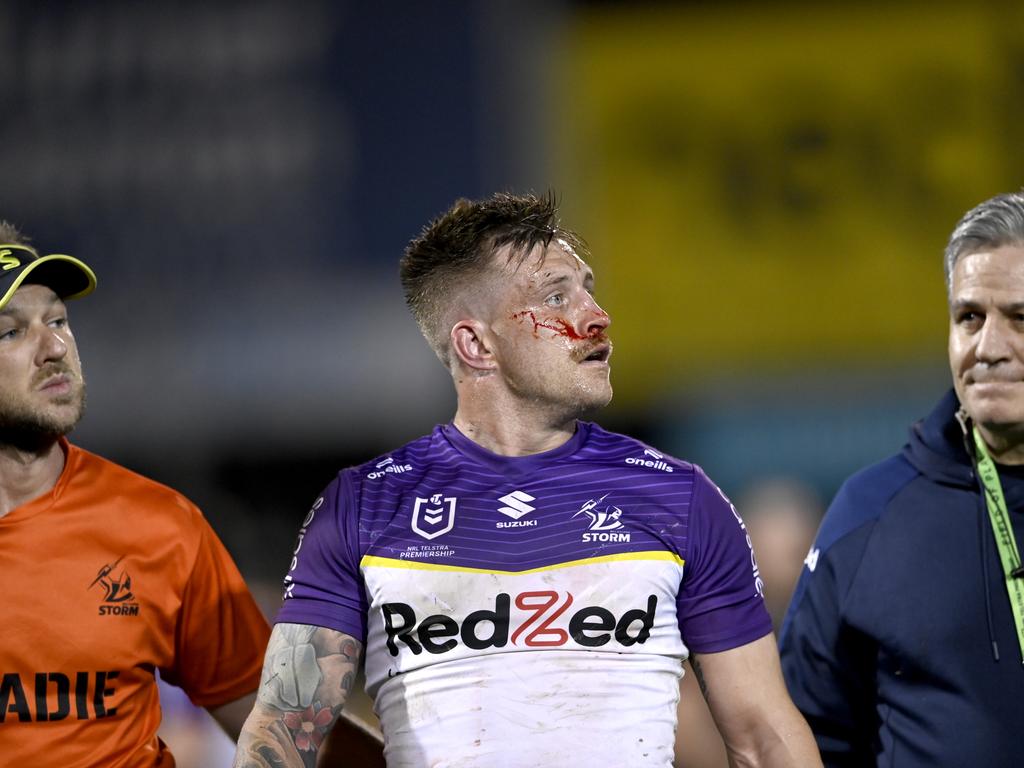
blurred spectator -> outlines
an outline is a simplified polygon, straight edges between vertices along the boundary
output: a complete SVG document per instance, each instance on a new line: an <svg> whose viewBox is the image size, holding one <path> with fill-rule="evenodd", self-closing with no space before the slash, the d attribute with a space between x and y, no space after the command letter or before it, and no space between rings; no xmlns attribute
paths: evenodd
<svg viewBox="0 0 1024 768"><path fill-rule="evenodd" d="M773 477L754 482L740 496L736 507L744 521L752 541L757 561L765 586L765 599L777 633L823 512L822 503L814 491L796 479ZM676 765L682 768L728 768L728 763L724 746L690 667L687 661L680 692L676 746Z"/></svg>
<svg viewBox="0 0 1024 768"><path fill-rule="evenodd" d="M824 511L823 503L814 491L798 480L780 477L761 480L754 483L741 495L737 508L744 521L752 541L759 569L765 584L765 597L776 631L780 628L789 602Z"/></svg>

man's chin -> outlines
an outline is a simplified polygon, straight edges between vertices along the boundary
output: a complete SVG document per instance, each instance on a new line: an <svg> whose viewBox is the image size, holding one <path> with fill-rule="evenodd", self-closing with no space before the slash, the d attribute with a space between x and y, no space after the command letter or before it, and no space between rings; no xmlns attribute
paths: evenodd
<svg viewBox="0 0 1024 768"><path fill-rule="evenodd" d="M579 399L579 408L581 416L595 413L610 404L612 397L612 390L610 384L605 391L597 392L587 392Z"/></svg>
<svg viewBox="0 0 1024 768"><path fill-rule="evenodd" d="M46 419L41 418L9 419L0 420L0 445L11 446L23 451L38 452L46 449L62 437L72 432L82 417L82 412L80 408L75 414L62 419L58 418Z"/></svg>
<svg viewBox="0 0 1024 768"><path fill-rule="evenodd" d="M968 393L963 404L967 412L975 423L984 425L994 429L1011 429L1024 426L1024 400L1019 396L1013 397L1007 392L992 389L984 391L974 390Z"/></svg>
<svg viewBox="0 0 1024 768"><path fill-rule="evenodd" d="M973 422L981 429L987 441L995 439L1008 446L1024 445L1024 408L1016 409L988 407L976 407L968 410Z"/></svg>
<svg viewBox="0 0 1024 768"><path fill-rule="evenodd" d="M15 427L0 427L0 445L6 445L25 452L38 453L46 450L68 431L59 431L38 429L34 430Z"/></svg>
<svg viewBox="0 0 1024 768"><path fill-rule="evenodd" d="M1024 415L1019 419L1012 419L995 415L972 420L982 429L992 435L997 435L1009 441L1024 444Z"/></svg>

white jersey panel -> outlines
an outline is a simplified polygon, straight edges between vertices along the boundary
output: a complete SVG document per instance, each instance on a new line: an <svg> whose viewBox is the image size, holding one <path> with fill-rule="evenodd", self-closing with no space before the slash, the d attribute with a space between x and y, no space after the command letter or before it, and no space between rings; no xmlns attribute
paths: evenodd
<svg viewBox="0 0 1024 768"><path fill-rule="evenodd" d="M525 766L584 763L584 754L596 765L671 765L681 662L688 652L679 634L675 600L684 568L679 558L667 552L638 552L561 564L520 573L494 572L370 557L364 559L362 568L370 602L367 649L367 688L374 697L389 748L389 766Z"/></svg>
<svg viewBox="0 0 1024 768"><path fill-rule="evenodd" d="M535 768L542 766L584 766L628 768L639 766L672 767L681 660L665 656L600 652L550 651L542 653L518 652L457 660L419 669L391 679L380 687L376 701L387 746L388 768Z"/></svg>

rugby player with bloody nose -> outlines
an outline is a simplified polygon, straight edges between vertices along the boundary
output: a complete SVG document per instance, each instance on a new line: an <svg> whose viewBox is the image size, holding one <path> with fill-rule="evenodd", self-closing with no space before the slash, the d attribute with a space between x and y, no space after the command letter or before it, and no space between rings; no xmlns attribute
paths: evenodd
<svg viewBox="0 0 1024 768"><path fill-rule="evenodd" d="M609 316L595 300L593 275L580 238L560 225L553 198L499 193L484 201L458 201L410 243L400 264L405 297L424 336L452 377L458 401L453 421L400 448L336 475L306 513L285 582L285 598L271 637L256 705L241 734L235 766L314 766L320 742L342 709L363 655L369 692L381 721L390 768L530 768L550 765L671 766L682 661L689 656L734 763L758 766L820 766L811 732L785 693L759 574L743 524L730 502L698 467L581 419L611 401Z"/></svg>

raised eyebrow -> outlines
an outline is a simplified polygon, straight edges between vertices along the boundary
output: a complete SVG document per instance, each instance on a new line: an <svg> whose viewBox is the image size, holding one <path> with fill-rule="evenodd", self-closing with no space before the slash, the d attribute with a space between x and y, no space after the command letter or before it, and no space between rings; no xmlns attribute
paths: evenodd
<svg viewBox="0 0 1024 768"><path fill-rule="evenodd" d="M963 299L959 299L950 304L950 309L954 312L968 310L978 310L981 308L979 303L975 301Z"/></svg>
<svg viewBox="0 0 1024 768"><path fill-rule="evenodd" d="M550 276L541 282L539 287L543 292L550 288L570 282L570 276L563 274L561 275L554 275Z"/></svg>
<svg viewBox="0 0 1024 768"><path fill-rule="evenodd" d="M952 312L965 311L975 311L984 312L984 308L979 302L967 299L956 300L951 305ZM999 311L1005 314L1011 314L1024 313L1024 301L1000 305L997 307Z"/></svg>
<svg viewBox="0 0 1024 768"><path fill-rule="evenodd" d="M545 290L551 287L571 282L573 278L568 274L555 274L547 278L540 283L540 289ZM585 287L589 288L593 286L594 282L594 274L592 270L585 267L582 281Z"/></svg>

